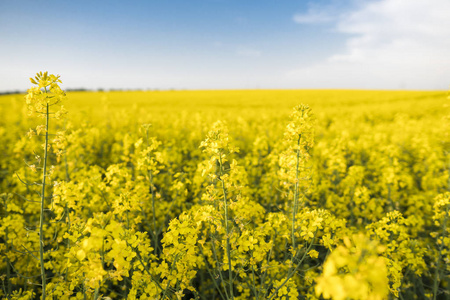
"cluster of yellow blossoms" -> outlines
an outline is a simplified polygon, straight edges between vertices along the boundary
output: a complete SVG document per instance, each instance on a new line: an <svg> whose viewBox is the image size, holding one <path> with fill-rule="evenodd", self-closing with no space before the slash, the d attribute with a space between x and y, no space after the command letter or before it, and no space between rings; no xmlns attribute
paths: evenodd
<svg viewBox="0 0 450 300"><path fill-rule="evenodd" d="M388 286L387 269L385 261L379 254L383 251L383 246L377 246L377 243L366 238L363 234L355 235L351 239L347 237L344 240L344 244L337 247L326 260L323 266L323 274L317 280L316 291L318 295L322 294L325 299L333 298L337 300L350 299L361 299L379 300L386 299L388 294Z"/></svg>

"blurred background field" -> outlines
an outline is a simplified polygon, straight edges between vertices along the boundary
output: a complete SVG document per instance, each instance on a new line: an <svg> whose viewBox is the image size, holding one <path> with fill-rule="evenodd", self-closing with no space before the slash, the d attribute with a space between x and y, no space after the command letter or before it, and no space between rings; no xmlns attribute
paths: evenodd
<svg viewBox="0 0 450 300"><path fill-rule="evenodd" d="M203 118L212 117L241 118L252 117L258 114L262 117L282 118L290 113L291 108L299 103L307 103L316 111L319 118L331 118L338 122L338 116L347 115L370 118L377 117L379 121L386 119L391 119L397 114L404 114L414 118L424 118L433 116L446 115L447 91L377 91L355 90L221 90L214 91L130 91L96 92L68 92L69 101L65 104L71 115L85 114L106 117L106 112L112 115L125 112L136 113L133 119L139 122L144 120L150 116L158 118L158 116L178 115L182 113L195 114L202 114ZM21 118L20 114L11 114L10 111L20 111L24 106L23 94L0 96L1 112L4 116L3 121L12 118Z"/></svg>

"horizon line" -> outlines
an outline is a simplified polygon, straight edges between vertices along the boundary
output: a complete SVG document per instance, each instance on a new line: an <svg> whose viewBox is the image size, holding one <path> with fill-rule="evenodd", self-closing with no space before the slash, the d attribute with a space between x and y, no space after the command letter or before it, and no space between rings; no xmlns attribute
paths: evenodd
<svg viewBox="0 0 450 300"><path fill-rule="evenodd" d="M389 91L396 92L394 91L403 92L450 92L449 90L442 89L409 89L401 88L397 89L357 88L232 88L210 89L173 88L164 89L156 88L99 88L95 89L83 88L68 88L63 90L66 92L176 92L187 91L191 92L200 91ZM0 96L11 95L26 94L27 90L8 90L4 91L0 91Z"/></svg>

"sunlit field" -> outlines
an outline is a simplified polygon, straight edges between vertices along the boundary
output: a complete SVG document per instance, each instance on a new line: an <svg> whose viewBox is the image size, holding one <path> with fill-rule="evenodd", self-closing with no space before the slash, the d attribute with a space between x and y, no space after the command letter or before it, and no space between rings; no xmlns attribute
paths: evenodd
<svg viewBox="0 0 450 300"><path fill-rule="evenodd" d="M278 90L70 92L65 95L53 85L48 94L22 95L0 95L0 241L1 297L8 299L191 299L448 299L450 295L449 231L450 185L450 111L447 91Z"/></svg>

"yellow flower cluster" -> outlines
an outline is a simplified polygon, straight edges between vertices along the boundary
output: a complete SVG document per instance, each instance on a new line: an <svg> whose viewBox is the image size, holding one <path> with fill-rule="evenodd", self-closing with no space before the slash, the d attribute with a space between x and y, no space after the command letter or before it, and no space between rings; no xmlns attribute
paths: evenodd
<svg viewBox="0 0 450 300"><path fill-rule="evenodd" d="M34 78L30 78L30 82L38 86L29 89L25 98L29 116L35 115L41 118L47 118L47 123L49 118L58 120L68 112L61 103L61 102L66 100L66 95L59 85L61 81L58 76L51 74L49 76L48 72L39 72ZM45 146L47 145L47 150L52 149L57 156L59 162L66 146L65 134L64 130L59 129L53 135L53 139L47 144L41 144L45 151ZM47 134L48 126L44 124L36 126L36 129L29 129L27 135L30 139L35 135ZM50 110L55 106L59 106L55 112ZM34 164L30 166L35 171L35 166Z"/></svg>
<svg viewBox="0 0 450 300"><path fill-rule="evenodd" d="M344 244L334 249L323 265L323 274L317 280L316 291L317 295L322 295L326 299L332 298L337 300L346 299L366 299L379 300L386 299L389 291L387 287L388 282L386 262L380 255L385 248L370 240L368 240L364 235L360 234L352 236L352 238L344 237Z"/></svg>
<svg viewBox="0 0 450 300"><path fill-rule="evenodd" d="M284 139L286 150L280 155L279 160L280 167L279 175L282 185L284 185L288 188L292 185L296 186L295 190L302 189L304 190L308 188L310 184L311 170L309 163L311 156L310 150L314 145L314 128L315 118L309 106L303 104L295 107L291 116L291 122L288 124L284 133Z"/></svg>
<svg viewBox="0 0 450 300"><path fill-rule="evenodd" d="M35 78L30 78L31 83L38 85L29 89L27 94L25 98L28 110L30 116L35 114L39 117L44 118L48 111L48 107L50 107L58 104L66 99L66 94L60 87L58 83L62 83L58 76L51 74L49 76L48 72L41 72L36 74ZM67 112L62 105L59 110L54 113L54 118L58 119Z"/></svg>

